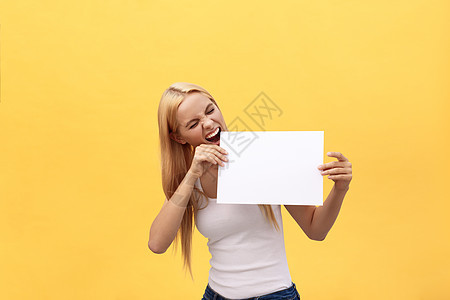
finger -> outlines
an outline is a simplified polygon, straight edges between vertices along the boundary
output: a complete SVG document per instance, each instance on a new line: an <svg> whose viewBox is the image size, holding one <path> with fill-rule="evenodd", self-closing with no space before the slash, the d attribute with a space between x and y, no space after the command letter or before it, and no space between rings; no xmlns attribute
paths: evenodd
<svg viewBox="0 0 450 300"><path fill-rule="evenodd" d="M328 152L327 155L331 157L335 157L340 161L345 162L349 160L341 153L339 152Z"/></svg>
<svg viewBox="0 0 450 300"><path fill-rule="evenodd" d="M220 149L218 150L224 154L228 154L227 150L219 146L216 146Z"/></svg>
<svg viewBox="0 0 450 300"><path fill-rule="evenodd" d="M345 168L332 168L334 169L325 170L327 171L322 171L321 174L322 175L337 174L349 174L351 173L351 169Z"/></svg>
<svg viewBox="0 0 450 300"><path fill-rule="evenodd" d="M317 168L321 170L326 170L332 168L343 168L347 166L347 164L343 162L333 161L334 162L327 163L322 165Z"/></svg>
<svg viewBox="0 0 450 300"><path fill-rule="evenodd" d="M224 163L220 160L221 159L214 154L216 153L212 153L207 156L215 163L213 164L218 164L222 166L224 166Z"/></svg>
<svg viewBox="0 0 450 300"><path fill-rule="evenodd" d="M352 164L349 162L341 162L336 161L328 163L320 166L319 169L326 170L326 169L335 168L351 168Z"/></svg>
<svg viewBox="0 0 450 300"><path fill-rule="evenodd" d="M352 179L352 175L348 175L349 174L345 175L331 175L327 177L328 179L339 180L347 180L347 181Z"/></svg>
<svg viewBox="0 0 450 300"><path fill-rule="evenodd" d="M220 152L220 153L227 154L229 153L223 148L217 145L204 144L207 146L212 149L214 149Z"/></svg>
<svg viewBox="0 0 450 300"><path fill-rule="evenodd" d="M225 164L221 161L219 157L215 156L215 160L217 161L220 166L225 166Z"/></svg>
<svg viewBox="0 0 450 300"><path fill-rule="evenodd" d="M216 159L215 161L215 156L211 154L206 153L202 155L201 160L207 162L209 162L213 164L217 164Z"/></svg>
<svg viewBox="0 0 450 300"><path fill-rule="evenodd" d="M228 161L228 159L225 155L221 153L217 150L212 148L208 149L206 149L205 152L208 153L209 153L220 158L220 159L224 161Z"/></svg>

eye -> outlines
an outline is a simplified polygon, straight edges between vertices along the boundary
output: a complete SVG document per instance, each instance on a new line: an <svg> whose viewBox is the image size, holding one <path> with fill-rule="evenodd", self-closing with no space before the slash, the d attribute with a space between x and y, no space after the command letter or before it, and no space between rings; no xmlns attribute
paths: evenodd
<svg viewBox="0 0 450 300"><path fill-rule="evenodd" d="M191 126L188 128L190 129L194 128L198 123L197 121L196 123L195 123ZM208 114L212 114L210 113L214 112L215 109L213 108L208 112L206 113Z"/></svg>

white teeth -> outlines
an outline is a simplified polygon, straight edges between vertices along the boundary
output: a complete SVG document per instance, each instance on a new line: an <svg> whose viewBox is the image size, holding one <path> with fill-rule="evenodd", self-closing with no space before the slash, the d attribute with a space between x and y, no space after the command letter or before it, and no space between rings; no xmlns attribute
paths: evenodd
<svg viewBox="0 0 450 300"><path fill-rule="evenodd" d="M217 128L214 132L206 136L206 138L210 138L214 136L219 132L219 128Z"/></svg>

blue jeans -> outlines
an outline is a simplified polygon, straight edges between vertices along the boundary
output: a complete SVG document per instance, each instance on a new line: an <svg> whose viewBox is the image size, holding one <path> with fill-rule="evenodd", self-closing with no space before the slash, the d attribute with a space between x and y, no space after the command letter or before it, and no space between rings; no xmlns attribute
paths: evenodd
<svg viewBox="0 0 450 300"><path fill-rule="evenodd" d="M286 289L276 292L256 297L251 298L241 299L242 300L300 300L300 296L298 292L294 283L292 283L292 286ZM202 300L231 300L222 296L213 290L208 283L204 294Z"/></svg>

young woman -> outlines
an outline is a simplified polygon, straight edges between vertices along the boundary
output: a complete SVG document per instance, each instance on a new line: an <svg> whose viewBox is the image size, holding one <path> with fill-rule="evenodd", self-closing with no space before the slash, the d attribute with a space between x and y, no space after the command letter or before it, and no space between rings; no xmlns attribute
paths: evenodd
<svg viewBox="0 0 450 300"><path fill-rule="evenodd" d="M164 253L177 236L181 241L184 264L191 273L190 256L192 233L195 224L201 234L208 238L208 246L211 254L209 278L203 299L295 299L300 299L300 295L291 279L287 263L284 243L281 205L216 204L218 166L225 166L228 160L226 151L219 144L220 132L228 130L221 112L215 99L203 88L192 83L178 82L171 85L162 95L158 110L158 118L161 152L162 184L166 199L150 230L148 246L155 253ZM335 222L352 177L352 165L340 152L332 152L327 155L339 160L318 166L318 172L326 176L335 183L323 206L284 205L286 209L309 238L318 241L323 240Z"/></svg>

